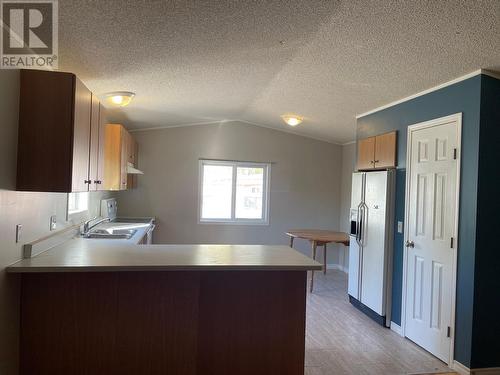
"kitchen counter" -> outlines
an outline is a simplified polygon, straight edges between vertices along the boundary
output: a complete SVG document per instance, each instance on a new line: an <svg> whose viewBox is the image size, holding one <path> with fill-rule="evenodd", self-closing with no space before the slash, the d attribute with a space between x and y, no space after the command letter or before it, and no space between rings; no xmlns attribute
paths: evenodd
<svg viewBox="0 0 500 375"><path fill-rule="evenodd" d="M105 239L94 239L74 238L34 257L29 259L24 259L8 267L6 272L15 273L46 272L146 271L177 270L320 270L322 265L286 246L248 245L134 245L134 237L140 238L139 230L131 240Z"/></svg>
<svg viewBox="0 0 500 375"><path fill-rule="evenodd" d="M275 374L304 375L307 270L320 270L322 265L286 246L244 245L135 245L141 235L139 230L130 240L73 238L31 258L22 260L7 268L7 272L20 274L21 283L20 350L20 374L139 374L150 375L164 373L201 375L206 374L231 375ZM115 226L115 222L100 227Z"/></svg>

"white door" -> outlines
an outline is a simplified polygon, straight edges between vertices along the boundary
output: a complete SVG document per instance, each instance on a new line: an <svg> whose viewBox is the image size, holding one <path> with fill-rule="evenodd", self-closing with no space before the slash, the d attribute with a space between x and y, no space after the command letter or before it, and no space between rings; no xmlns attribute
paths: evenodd
<svg viewBox="0 0 500 375"><path fill-rule="evenodd" d="M357 241L357 233L351 233L349 248L349 262L348 285L348 294L359 300L360 298L360 269L361 265L360 252L360 247ZM357 231L360 218L360 211L359 207L363 200L364 188L364 173L353 173L352 180L351 201L350 220L356 222L355 226Z"/></svg>
<svg viewBox="0 0 500 375"><path fill-rule="evenodd" d="M408 135L409 151L407 170L407 196L406 273L405 336L424 348L442 360L448 363L450 359L452 327L452 310L454 302L453 291L454 287L455 261L458 169L455 157L459 145L460 129L460 117L451 116L444 119L410 127Z"/></svg>
<svg viewBox="0 0 500 375"><path fill-rule="evenodd" d="M379 172L370 172L366 173L365 182L365 203L363 211L363 215L364 220L362 238L362 262L361 302L381 316L385 316L385 310L386 302L385 297L386 287L386 245L385 241L386 235L386 200L388 185L388 171L381 171Z"/></svg>

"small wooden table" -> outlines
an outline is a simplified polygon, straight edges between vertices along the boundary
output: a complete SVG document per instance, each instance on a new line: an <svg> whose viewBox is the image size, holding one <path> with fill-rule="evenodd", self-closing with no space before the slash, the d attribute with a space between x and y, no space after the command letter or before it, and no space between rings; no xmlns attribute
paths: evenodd
<svg viewBox="0 0 500 375"><path fill-rule="evenodd" d="M324 252L323 273L326 274L327 260L326 252L328 243L339 243L349 247L349 237L347 233L327 230L301 229L294 229L285 233L290 237L290 247L293 247L294 238L299 238L308 240L311 242L312 252L312 258L316 260L316 250L317 246L323 246ZM313 292L314 271L311 271L310 292Z"/></svg>

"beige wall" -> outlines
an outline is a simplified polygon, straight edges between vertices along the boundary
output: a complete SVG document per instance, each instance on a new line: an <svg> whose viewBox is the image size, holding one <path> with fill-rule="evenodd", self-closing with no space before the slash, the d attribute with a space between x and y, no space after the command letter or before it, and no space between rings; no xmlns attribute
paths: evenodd
<svg viewBox="0 0 500 375"><path fill-rule="evenodd" d="M19 277L5 274L4 268L21 258L21 247L23 243L32 241L49 233L49 220L51 215L57 215L58 229L70 224L65 221L66 213L67 195L58 193L31 193L15 191L16 166L19 75L18 71L0 70L0 242L0 375L17 374L19 311ZM99 199L106 194L92 193L89 200L91 210L90 214L97 214ZM15 244L15 224L22 224L22 239L20 244Z"/></svg>
<svg viewBox="0 0 500 375"><path fill-rule="evenodd" d="M158 228L155 237L155 243L230 243L253 244L287 244L288 240L284 233L290 228L316 228L339 229L341 161L341 146L315 140L278 131L237 122L145 131L133 133L139 145L139 166L145 173L139 177L138 190L119 193L119 215L155 215L158 219ZM197 161L201 158L265 162L272 162L271 173L270 225L263 226L198 224L198 192L199 166ZM298 248L309 254L308 244L304 241L297 241ZM332 261L339 255L331 253Z"/></svg>

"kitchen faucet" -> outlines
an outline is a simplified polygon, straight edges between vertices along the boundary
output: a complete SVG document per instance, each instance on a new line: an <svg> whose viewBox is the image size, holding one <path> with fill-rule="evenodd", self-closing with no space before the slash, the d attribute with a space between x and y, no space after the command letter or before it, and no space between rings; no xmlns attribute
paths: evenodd
<svg viewBox="0 0 500 375"><path fill-rule="evenodd" d="M83 224L83 228L81 232L81 236L87 236L91 229L100 224L104 222L109 222L110 220L110 218L102 218L96 222L92 225L90 225L90 223L99 218L97 216L93 218L85 221Z"/></svg>

